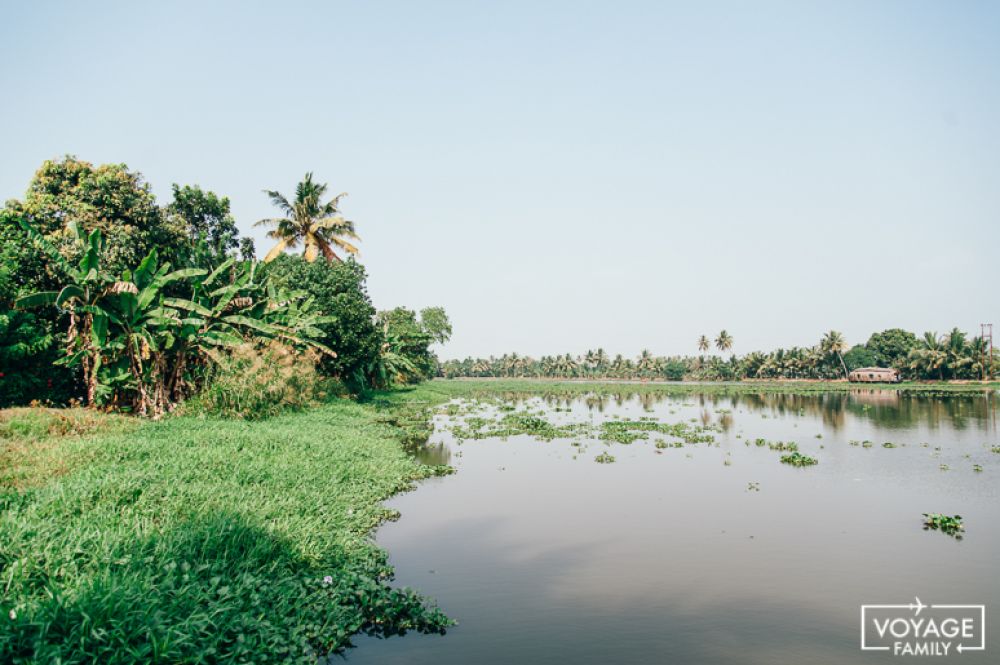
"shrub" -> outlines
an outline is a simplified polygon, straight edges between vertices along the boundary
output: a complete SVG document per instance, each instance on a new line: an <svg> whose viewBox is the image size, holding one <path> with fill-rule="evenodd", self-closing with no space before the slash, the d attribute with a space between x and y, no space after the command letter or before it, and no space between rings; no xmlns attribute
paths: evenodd
<svg viewBox="0 0 1000 665"><path fill-rule="evenodd" d="M238 347L227 353L217 355L215 365L211 370L205 386L198 396L190 402L189 408L209 414L242 419L262 419L290 410L300 410L315 403L325 396L329 384L321 378L316 369L317 357L313 352L298 353L293 349L276 341L264 347L248 344Z"/></svg>

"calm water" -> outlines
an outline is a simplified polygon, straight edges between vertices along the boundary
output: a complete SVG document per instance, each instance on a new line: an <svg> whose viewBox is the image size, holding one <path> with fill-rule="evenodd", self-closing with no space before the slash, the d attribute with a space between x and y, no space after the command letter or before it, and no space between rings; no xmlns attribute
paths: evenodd
<svg viewBox="0 0 1000 665"><path fill-rule="evenodd" d="M627 445L582 438L539 441L529 436L456 442L448 428L466 416L439 416L425 456L456 466L458 474L430 480L389 502L403 517L378 529L377 541L390 552L399 585L419 589L461 623L444 636L409 635L386 639L358 638L346 659L355 664L666 663L865 663L890 661L891 655L859 651L859 605L912 602L986 604L987 650L938 659L975 663L1000 663L1000 488L996 396L921 397L866 391L852 394L741 396L582 396L568 401L508 398L519 409L543 410L554 424L652 416L664 424L685 421L713 427L715 442L656 449L659 435ZM752 444L756 438L794 442L820 464L802 469L779 463L780 453ZM962 541L921 527L923 511L963 515L967 531ZM615 456L614 464L594 463L602 451ZM871 449L849 442L873 441Z"/></svg>

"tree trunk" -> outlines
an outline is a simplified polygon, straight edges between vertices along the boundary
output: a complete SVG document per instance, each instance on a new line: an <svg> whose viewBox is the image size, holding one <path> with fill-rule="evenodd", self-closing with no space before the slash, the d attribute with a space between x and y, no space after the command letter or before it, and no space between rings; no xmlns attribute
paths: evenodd
<svg viewBox="0 0 1000 665"><path fill-rule="evenodd" d="M845 374L845 379L849 380L849 373L843 358L842 354L838 351L838 357L840 361Z"/></svg>

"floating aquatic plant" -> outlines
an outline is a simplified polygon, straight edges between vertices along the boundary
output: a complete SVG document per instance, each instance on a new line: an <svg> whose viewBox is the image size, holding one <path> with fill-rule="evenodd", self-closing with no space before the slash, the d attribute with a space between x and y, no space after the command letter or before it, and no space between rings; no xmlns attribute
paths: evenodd
<svg viewBox="0 0 1000 665"><path fill-rule="evenodd" d="M888 449L892 448L896 448L897 446L895 443L891 442L884 442L881 447Z"/></svg>
<svg viewBox="0 0 1000 665"><path fill-rule="evenodd" d="M595 462L603 464L615 463L615 457L609 454L605 453L601 453L595 457Z"/></svg>
<svg viewBox="0 0 1000 665"><path fill-rule="evenodd" d="M955 515L951 516L935 513L924 513L924 530L938 530L959 539L961 538L961 532L965 530L963 519L960 515Z"/></svg>
<svg viewBox="0 0 1000 665"><path fill-rule="evenodd" d="M818 464L818 460L798 452L794 452L783 456L779 460L783 463L798 467L804 467Z"/></svg>
<svg viewBox="0 0 1000 665"><path fill-rule="evenodd" d="M781 451L786 451L793 452L798 451L798 445L794 442L779 442L769 443L768 446L770 450Z"/></svg>

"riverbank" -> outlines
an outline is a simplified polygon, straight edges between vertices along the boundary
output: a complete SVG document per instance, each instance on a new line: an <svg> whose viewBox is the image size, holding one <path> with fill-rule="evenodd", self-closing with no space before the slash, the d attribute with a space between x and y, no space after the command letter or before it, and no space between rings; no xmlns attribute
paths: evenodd
<svg viewBox="0 0 1000 665"><path fill-rule="evenodd" d="M77 410L17 409L0 412L0 652L3 662L290 662L316 662L317 655L345 647L354 633L391 634L414 630L438 632L448 624L447 617L411 590L390 588L391 568L369 536L375 525L395 517L381 502L440 469L415 464L399 444L420 433L423 411L404 408L410 396L388 394L363 405L342 399L310 410L255 422L177 416L153 423Z"/></svg>

